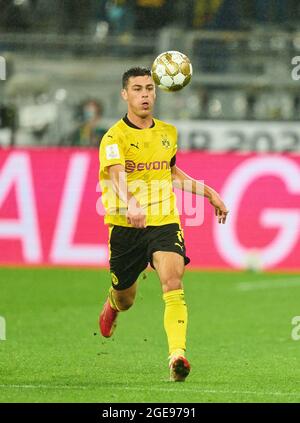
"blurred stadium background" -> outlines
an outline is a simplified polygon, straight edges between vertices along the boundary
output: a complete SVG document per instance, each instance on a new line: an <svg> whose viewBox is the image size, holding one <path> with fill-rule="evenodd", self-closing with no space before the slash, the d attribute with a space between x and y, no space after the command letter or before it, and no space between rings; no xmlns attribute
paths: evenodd
<svg viewBox="0 0 300 423"><path fill-rule="evenodd" d="M300 52L300 4L294 0L239 1L223 0L126 0L55 0L50 3L42 0L1 0L0 28L1 32L0 53L7 61L7 81L0 84L1 112L1 145L53 145L88 144L86 139L77 140L73 133L82 118L82 103L91 97L101 104L102 121L100 126L105 128L125 110L119 95L120 79L123 70L136 63L149 66L159 52L175 48L186 53L191 58L195 72L192 84L179 94L174 101L172 96L160 95L156 112L162 119L247 121L247 126L255 122L275 121L298 122L300 110L300 94L297 82L291 78L292 58ZM266 134L265 139L259 140L261 148L272 149L272 138ZM193 143L189 140L182 141L185 148L198 148L202 146L201 141ZM299 142L291 143L280 149L299 148ZM246 145L250 149L258 146Z"/></svg>
<svg viewBox="0 0 300 423"><path fill-rule="evenodd" d="M0 266L0 315L7 319L7 343L0 342L2 374L0 401L49 401L53 400L88 401L198 401L299 401L300 395L295 389L296 369L288 364L295 360L297 344L290 337L292 317L298 314L295 290L299 289L299 276L289 274L263 274L266 270L300 272L300 68L300 3L295 0L54 0L0 0ZM205 204L203 225L185 209L183 215L187 247L193 269L200 271L186 273L191 307L192 360L195 370L190 389L179 394L161 388L156 379L163 368L158 366L150 376L144 370L152 367L148 357L157 352L163 358L165 353L156 339L156 333L129 334L136 346L133 352L122 335L118 346L128 352L133 366L139 363L140 373L137 385L125 374L129 391L112 384L111 377L119 378L123 368L116 358L117 348L81 333L97 331L97 314L109 283L109 274L100 270L77 270L78 266L106 267L108 263L107 234L102 218L97 185L99 140L110 125L124 115L126 109L120 98L121 74L133 65L150 66L157 55L165 50L178 50L190 56L194 71L192 81L182 92L170 94L159 92L155 113L158 118L175 123L179 131L178 163L186 172L216 188L223 196L230 211L228 223L221 227L215 224L210 207ZM218 339L201 326L201 319L217 328L220 314L223 319ZM151 295L159 297L157 287L152 289L145 283L150 308ZM65 270L57 280L58 265L74 266L75 270ZM72 312L81 322L73 334ZM212 300L212 305L197 315L198 299L204 308ZM138 299L137 309L148 306L142 295ZM76 346L79 337L84 351L82 360ZM221 297L233 302L236 308L230 311ZM147 339L145 362L138 361ZM48 267L38 270L22 269L23 265ZM215 357L216 349L223 352L224 360ZM135 326L134 313L129 311L131 325ZM222 273L201 273L206 269L217 270ZM228 277L228 269L242 272ZM65 326L60 337L57 333L57 326ZM237 328L235 312L242 318ZM113 375L107 370L111 364L115 369ZM93 353L92 369L87 365ZM210 367L209 357L213 357L214 367ZM70 362L65 362L65 355L70 355ZM152 396L145 383L152 386ZM113 361L102 363L104 357ZM56 362L64 363L58 370ZM103 391L94 390L102 384ZM259 345L249 352L255 342Z"/></svg>

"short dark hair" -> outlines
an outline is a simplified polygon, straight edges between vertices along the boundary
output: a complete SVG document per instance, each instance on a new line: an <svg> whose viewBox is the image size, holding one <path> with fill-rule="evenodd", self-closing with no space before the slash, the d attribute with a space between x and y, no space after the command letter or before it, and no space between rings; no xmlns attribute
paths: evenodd
<svg viewBox="0 0 300 423"><path fill-rule="evenodd" d="M126 88L128 84L128 81L130 77L145 76L150 76L151 78L151 71L149 68L139 67L134 67L132 68L131 68L125 72L124 73L122 77L122 84L123 88Z"/></svg>

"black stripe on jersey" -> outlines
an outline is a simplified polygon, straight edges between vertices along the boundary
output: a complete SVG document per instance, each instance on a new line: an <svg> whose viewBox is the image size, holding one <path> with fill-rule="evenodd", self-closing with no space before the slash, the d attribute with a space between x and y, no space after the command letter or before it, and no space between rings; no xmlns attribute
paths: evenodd
<svg viewBox="0 0 300 423"><path fill-rule="evenodd" d="M170 163L170 167L174 166L176 163L176 155L174 155L171 160Z"/></svg>
<svg viewBox="0 0 300 423"><path fill-rule="evenodd" d="M126 114L123 119L124 122L130 127L135 128L133 129L137 129L141 130L146 128L141 128L132 123L128 118L127 114ZM154 119L153 121L152 119L152 123L150 127L148 128L153 128L155 125Z"/></svg>

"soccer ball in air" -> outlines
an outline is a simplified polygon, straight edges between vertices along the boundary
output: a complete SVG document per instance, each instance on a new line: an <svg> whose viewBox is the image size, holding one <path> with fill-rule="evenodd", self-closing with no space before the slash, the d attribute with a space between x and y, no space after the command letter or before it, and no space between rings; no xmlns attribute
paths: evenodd
<svg viewBox="0 0 300 423"><path fill-rule="evenodd" d="M158 87L166 91L172 92L173 91L178 91L185 87L190 81L192 76L192 66L190 61L188 57L180 52L176 51L169 51L162 53L154 60L151 71L153 80Z"/></svg>

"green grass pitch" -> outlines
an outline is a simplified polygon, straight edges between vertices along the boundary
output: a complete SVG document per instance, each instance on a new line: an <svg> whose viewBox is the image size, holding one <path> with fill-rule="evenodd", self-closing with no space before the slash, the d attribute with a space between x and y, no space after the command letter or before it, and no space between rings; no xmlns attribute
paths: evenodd
<svg viewBox="0 0 300 423"><path fill-rule="evenodd" d="M135 305L128 311L120 315L117 329L112 339L101 338L98 329L98 316L110 283L107 270L59 269L17 269L1 268L0 273L0 315L6 319L6 340L0 340L0 402L168 402L172 403L211 402L300 402L300 369L299 364L300 342L292 339L292 318L300 314L300 276L295 274L257 274L242 272L205 272L187 271L184 278L186 300L189 307L188 345L188 356L192 367L191 374L184 384L168 382L167 344L163 326L163 304L159 282L154 272L149 272L147 279L140 281Z"/></svg>

